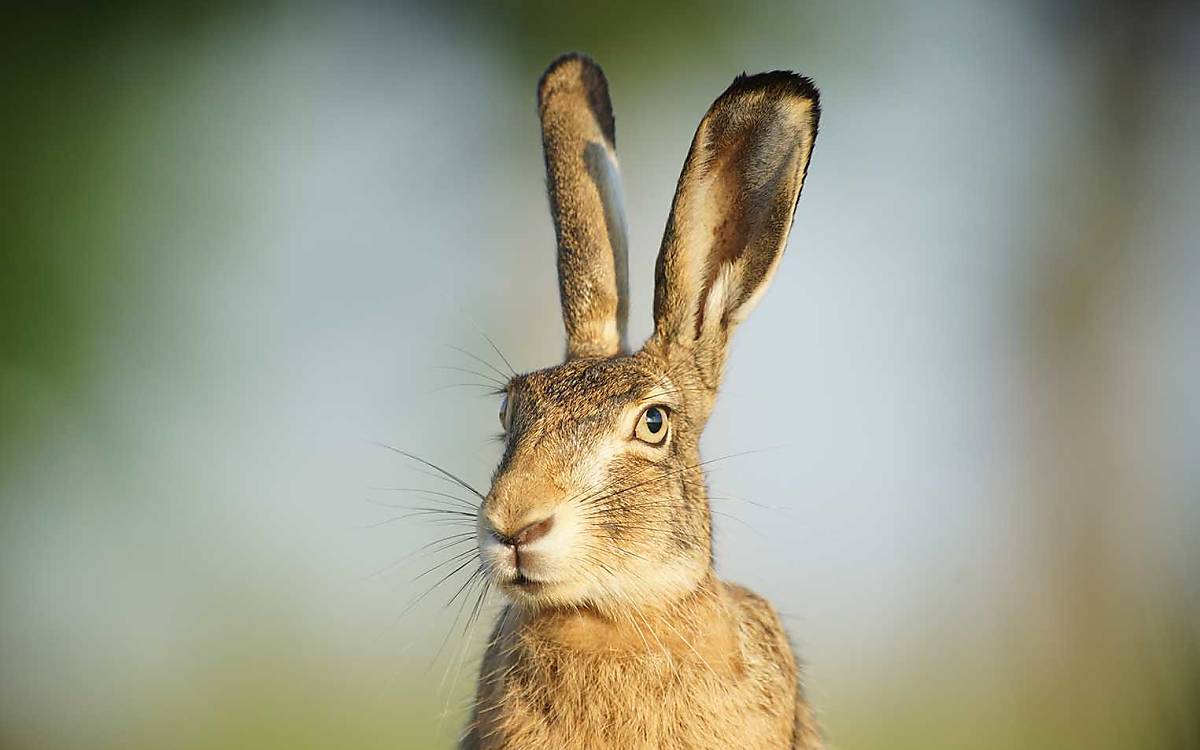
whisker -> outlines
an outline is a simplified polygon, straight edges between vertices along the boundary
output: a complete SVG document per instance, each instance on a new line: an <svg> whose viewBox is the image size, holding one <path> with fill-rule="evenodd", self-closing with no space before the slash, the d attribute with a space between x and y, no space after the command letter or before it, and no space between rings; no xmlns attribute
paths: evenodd
<svg viewBox="0 0 1200 750"><path fill-rule="evenodd" d="M409 513L400 517L410 517L418 515L442 515L463 517L473 519L477 518L477 514L454 508L444 508L417 506L393 505L387 507L394 509L409 511Z"/></svg>
<svg viewBox="0 0 1200 750"><path fill-rule="evenodd" d="M749 523L739 517L727 512L711 509L712 514L724 517L736 522L757 536L764 540L768 538L766 534L757 529Z"/></svg>
<svg viewBox="0 0 1200 750"><path fill-rule="evenodd" d="M380 442L377 445L424 465L436 471L451 481L463 488L469 491L482 501L486 500L485 496L464 480L439 466L427 460L421 458L399 448Z"/></svg>
<svg viewBox="0 0 1200 750"><path fill-rule="evenodd" d="M491 363L463 348L451 344L447 344L448 347L457 351L467 356L492 370L503 380L507 381L511 377L497 368Z"/></svg>
<svg viewBox="0 0 1200 750"><path fill-rule="evenodd" d="M485 395L494 395L492 396L502 395L504 391L491 384L479 383L452 383L431 390L426 393L431 395L454 389L471 388L482 389L486 392Z"/></svg>
<svg viewBox="0 0 1200 750"><path fill-rule="evenodd" d="M464 630L467 631L471 630L477 622L482 611L483 604L491 588L491 580L484 575L484 584L470 615Z"/></svg>
<svg viewBox="0 0 1200 750"><path fill-rule="evenodd" d="M446 693L447 701L442 710L448 712L450 697L453 693L461 673L467 650L470 642L468 636L477 617L483 601L487 594L491 583L484 574L479 578L482 582L479 595L469 617L462 631L463 637L463 645L459 652L456 666L449 662L440 680L439 689L445 690L446 679L453 667L454 677L450 691ZM434 663L439 658L446 645L465 606L467 599L464 599L464 604L447 634L434 657ZM475 573L483 573L482 567ZM472 584L473 589L476 584Z"/></svg>
<svg viewBox="0 0 1200 750"><path fill-rule="evenodd" d="M482 567L478 567L475 571L473 571L467 582L459 588L446 604L443 605L443 609L449 608L454 602L463 592L468 584L486 574ZM455 626L459 618L456 616L454 623ZM453 630L453 624L452 626L451 630Z"/></svg>
<svg viewBox="0 0 1200 750"><path fill-rule="evenodd" d="M467 598L463 598L463 602L442 639L430 662L430 667L437 662L455 631L469 598L469 593ZM480 580L483 572L483 568L477 568L444 606L443 609L450 607L453 603L464 591L473 590ZM445 678L451 665L447 663L447 672L443 673L442 681L439 687L444 687Z"/></svg>
<svg viewBox="0 0 1200 750"><path fill-rule="evenodd" d="M434 590L440 586L474 561L470 557L468 559L442 578L437 581L405 606L398 616L402 617Z"/></svg>
<svg viewBox="0 0 1200 750"><path fill-rule="evenodd" d="M413 467L413 471L420 474L437 480L440 482L445 482L453 486L457 487L461 486L455 482L440 474L420 467ZM469 500L468 500L468 502L474 502Z"/></svg>
<svg viewBox="0 0 1200 750"><path fill-rule="evenodd" d="M466 499L459 496L444 492L422 488L396 487L376 487L371 489L378 491L397 492L408 492L428 495L453 500L467 508L473 511L478 511L478 505ZM384 503L375 502L375 504L385 507L403 507Z"/></svg>
<svg viewBox="0 0 1200 750"><path fill-rule="evenodd" d="M498 387L503 388L507 386L507 382L503 381L492 375L468 368L445 365L437 365L432 367L434 369L451 371L478 376L492 383Z"/></svg>
<svg viewBox="0 0 1200 750"><path fill-rule="evenodd" d="M429 521L431 525L462 525L475 527L475 515L440 509L425 509L415 508L411 512L398 515L368 525L364 528L371 529L378 528L399 521L414 518L425 518L433 516ZM467 516L467 519L438 517L442 514L450 514Z"/></svg>
<svg viewBox="0 0 1200 750"><path fill-rule="evenodd" d="M480 330L480 333L509 369L513 377L516 377L517 373L509 361L496 344L486 332Z"/></svg>
<svg viewBox="0 0 1200 750"><path fill-rule="evenodd" d="M429 551L435 553L439 553L460 544L470 542L476 536L475 532L462 532L432 541L406 554L397 560L365 576L366 579L373 578L395 568L410 559L423 552Z"/></svg>
<svg viewBox="0 0 1200 750"><path fill-rule="evenodd" d="M745 498L723 495L719 496L709 495L709 499L724 502L734 502L745 503L766 510L790 516L792 515L788 509L778 506L769 505Z"/></svg>
<svg viewBox="0 0 1200 750"><path fill-rule="evenodd" d="M478 551L473 548L461 552L454 555L450 558L439 563L425 570L413 578L411 582L415 582L436 571L450 565L460 561L469 556L474 556Z"/></svg>
<svg viewBox="0 0 1200 750"><path fill-rule="evenodd" d="M582 505L592 505L607 500L624 493L667 478L701 467L754 453L760 452L764 449L757 449L748 451L739 452L700 462L662 473L658 476L607 494L584 499L579 501Z"/></svg>
<svg viewBox="0 0 1200 750"><path fill-rule="evenodd" d="M636 531L669 532L674 533L679 531L677 527L653 525L641 523L631 523L621 520L614 520L601 522L596 525L600 528L612 531Z"/></svg>

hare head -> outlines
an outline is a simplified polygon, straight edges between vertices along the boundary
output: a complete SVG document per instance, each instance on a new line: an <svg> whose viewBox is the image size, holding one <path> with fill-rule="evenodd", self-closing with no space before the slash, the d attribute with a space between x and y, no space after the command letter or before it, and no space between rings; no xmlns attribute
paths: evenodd
<svg viewBox="0 0 1200 750"><path fill-rule="evenodd" d="M614 614L630 607L663 607L695 590L711 570L711 522L698 446L721 380L730 334L761 298L782 257L818 129L818 92L808 79L786 71L738 77L702 118L684 164L656 264L653 334L640 350L631 353L625 340L627 303L626 230L615 150L614 123L605 77L594 61L571 54L554 61L539 82L538 95L551 213L556 227L561 302L567 337L565 363L511 379L500 410L505 449L479 514L478 540L484 568L519 608L576 607Z"/></svg>

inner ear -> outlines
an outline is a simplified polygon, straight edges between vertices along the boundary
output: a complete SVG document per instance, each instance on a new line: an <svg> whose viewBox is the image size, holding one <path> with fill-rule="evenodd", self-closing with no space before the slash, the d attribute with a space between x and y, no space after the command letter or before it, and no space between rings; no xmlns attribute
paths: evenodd
<svg viewBox="0 0 1200 750"><path fill-rule="evenodd" d="M736 78L701 121L684 165L656 266L655 305L655 340L689 346L706 332L726 333L746 316L765 289L783 253L816 132L819 115L818 95L811 81L793 73L779 71ZM723 360L723 350L712 355Z"/></svg>
<svg viewBox="0 0 1200 750"><path fill-rule="evenodd" d="M795 170L792 142L784 141L769 123L759 128L738 128L735 123L717 122L705 144L709 152L716 155L708 166L710 178L702 215L715 218L709 230L711 244L707 253L696 314L696 332L701 330L709 297L723 267L742 265L747 277L764 278L776 257L774 253L752 253L752 244L772 233L763 231L771 222L780 220L780 193ZM784 219L790 224L791 212L787 203L783 203ZM729 302L739 304L745 300L740 298ZM727 290L734 295L744 290Z"/></svg>
<svg viewBox="0 0 1200 750"><path fill-rule="evenodd" d="M704 215L720 217L711 228L711 246L707 256L696 313L696 330L698 335L704 321L705 305L722 266L733 263L744 250L754 230L754 219L751 212L745 210L745 193L743 187L747 178L745 156L752 152L753 133L743 131L727 143L709 143L710 153L719 154L711 166L713 178L704 198Z"/></svg>

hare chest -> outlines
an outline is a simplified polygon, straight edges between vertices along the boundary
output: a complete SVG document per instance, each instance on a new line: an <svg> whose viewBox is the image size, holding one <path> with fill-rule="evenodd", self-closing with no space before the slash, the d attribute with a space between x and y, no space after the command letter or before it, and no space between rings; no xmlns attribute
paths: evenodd
<svg viewBox="0 0 1200 750"><path fill-rule="evenodd" d="M689 633L690 638L665 639L648 630L638 648L585 651L562 646L522 632L500 633L485 661L475 720L475 740L479 748L538 750L545 748L791 748L796 728L797 692L795 662L772 612L768 623L745 618L732 623L719 648L706 648L703 633Z"/></svg>

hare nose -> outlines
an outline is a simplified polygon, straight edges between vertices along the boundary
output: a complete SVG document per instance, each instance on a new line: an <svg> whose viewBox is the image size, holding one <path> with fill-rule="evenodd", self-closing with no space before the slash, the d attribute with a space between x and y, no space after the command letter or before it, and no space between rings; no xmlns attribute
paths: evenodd
<svg viewBox="0 0 1200 750"><path fill-rule="evenodd" d="M526 525L510 536L498 534L495 535L504 543L510 546L517 547L530 544L546 536L553 526L554 520L552 515L540 521Z"/></svg>
<svg viewBox="0 0 1200 750"><path fill-rule="evenodd" d="M553 525L553 515L540 521L528 525L518 531L514 537L516 545L526 545L545 537L551 529Z"/></svg>

